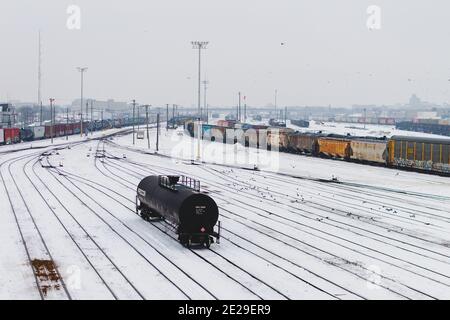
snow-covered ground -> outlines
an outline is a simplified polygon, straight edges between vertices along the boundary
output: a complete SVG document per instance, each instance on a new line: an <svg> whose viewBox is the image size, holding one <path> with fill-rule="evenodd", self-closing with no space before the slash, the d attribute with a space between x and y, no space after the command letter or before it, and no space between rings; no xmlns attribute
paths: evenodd
<svg viewBox="0 0 450 320"><path fill-rule="evenodd" d="M241 146L203 142L200 161L190 162L197 157L195 139L162 129L159 139L159 151L155 154L156 130L150 129L150 150L146 139L133 142L131 134L119 135L103 140L87 140L75 137L55 139L55 147L44 141L13 146L0 147L0 298L51 299L410 299L450 299L450 178L441 177L349 163L245 148ZM163 222L147 223L134 214L136 186L147 174L186 174L201 181L202 187L219 205L223 240L209 249L186 249L177 242L173 230ZM31 261L52 261L54 268L44 268L44 275L36 276ZM99 137L114 131L106 131L92 136ZM334 176L341 184L329 182ZM256 165L261 171L251 170Z"/></svg>

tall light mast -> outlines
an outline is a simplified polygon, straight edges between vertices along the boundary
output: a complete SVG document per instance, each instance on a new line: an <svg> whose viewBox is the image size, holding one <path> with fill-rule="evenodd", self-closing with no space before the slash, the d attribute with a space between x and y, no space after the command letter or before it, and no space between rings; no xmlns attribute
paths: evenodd
<svg viewBox="0 0 450 320"><path fill-rule="evenodd" d="M204 102L203 100L204 105L203 110L205 110L206 114L206 122L209 123L209 115L207 101L207 91L208 87L207 86L209 83L209 81L205 80L201 82L204 86Z"/></svg>
<svg viewBox="0 0 450 320"><path fill-rule="evenodd" d="M39 121L41 126L42 126L43 120L43 108L42 103L41 84L41 79L42 75L41 70L42 57L42 53L41 48L42 50L41 43L41 32L39 29L38 36L38 93L37 102L40 108L40 117Z"/></svg>
<svg viewBox="0 0 450 320"><path fill-rule="evenodd" d="M198 131L197 129L198 134L197 141L198 139L197 148L197 160L200 160L200 156L201 130L201 50L206 48L209 42L205 41L192 41L191 43L193 47L193 49L198 49L198 127Z"/></svg>
<svg viewBox="0 0 450 320"><path fill-rule="evenodd" d="M84 80L83 76L85 71L89 68L85 67L77 67L77 70L80 72L81 76L81 93L80 110L81 114L80 121L80 135L82 138L83 134L83 80ZM86 117L88 116L87 114Z"/></svg>

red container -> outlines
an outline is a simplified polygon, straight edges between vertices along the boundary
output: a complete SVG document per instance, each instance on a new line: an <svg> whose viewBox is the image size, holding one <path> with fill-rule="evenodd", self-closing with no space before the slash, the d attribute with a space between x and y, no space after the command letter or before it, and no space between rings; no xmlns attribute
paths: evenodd
<svg viewBox="0 0 450 320"><path fill-rule="evenodd" d="M46 125L45 128L45 138L51 138L51 127L50 125Z"/></svg>
<svg viewBox="0 0 450 320"><path fill-rule="evenodd" d="M19 133L20 135L20 129L16 128L5 128L4 131L4 140L6 144L9 144L16 143L20 142L20 138Z"/></svg>
<svg viewBox="0 0 450 320"><path fill-rule="evenodd" d="M66 124L66 131L67 135L72 135L73 133L73 131L74 125L69 123L70 124Z"/></svg>

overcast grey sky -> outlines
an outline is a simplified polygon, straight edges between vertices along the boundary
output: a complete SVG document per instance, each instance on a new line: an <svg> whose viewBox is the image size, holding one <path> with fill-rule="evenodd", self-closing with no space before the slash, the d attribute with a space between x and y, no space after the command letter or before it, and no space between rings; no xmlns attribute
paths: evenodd
<svg viewBox="0 0 450 320"><path fill-rule="evenodd" d="M197 56L190 44L190 40L209 40L210 44L204 54L204 73L209 81L208 100L212 105L235 105L238 91L243 91L250 105L264 105L273 101L274 90L278 88L280 105L325 105L342 106L354 104L388 104L406 101L413 92L424 99L440 103L450 101L450 0L340 0L129 0L1 0L0 39L2 45L0 53L0 99L37 100L37 30L42 29L43 49L42 95L46 101L52 95L60 103L66 103L79 96L79 74L74 67L81 65L89 67L86 77L86 96L102 99L110 97L119 100L134 99L155 105L169 103L188 105L195 104ZM69 15L66 11L69 5L78 5L81 9L81 30L70 30L65 26ZM366 11L369 5L378 5L381 9L381 30L369 30L366 25L369 16Z"/></svg>

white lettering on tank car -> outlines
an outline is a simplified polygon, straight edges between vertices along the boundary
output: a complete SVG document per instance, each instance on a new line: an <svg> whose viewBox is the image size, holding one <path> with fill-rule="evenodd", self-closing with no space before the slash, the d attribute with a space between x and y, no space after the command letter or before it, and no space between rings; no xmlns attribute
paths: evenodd
<svg viewBox="0 0 450 320"><path fill-rule="evenodd" d="M146 191L139 188L138 189L139 196L140 195L144 197L146 196Z"/></svg>

